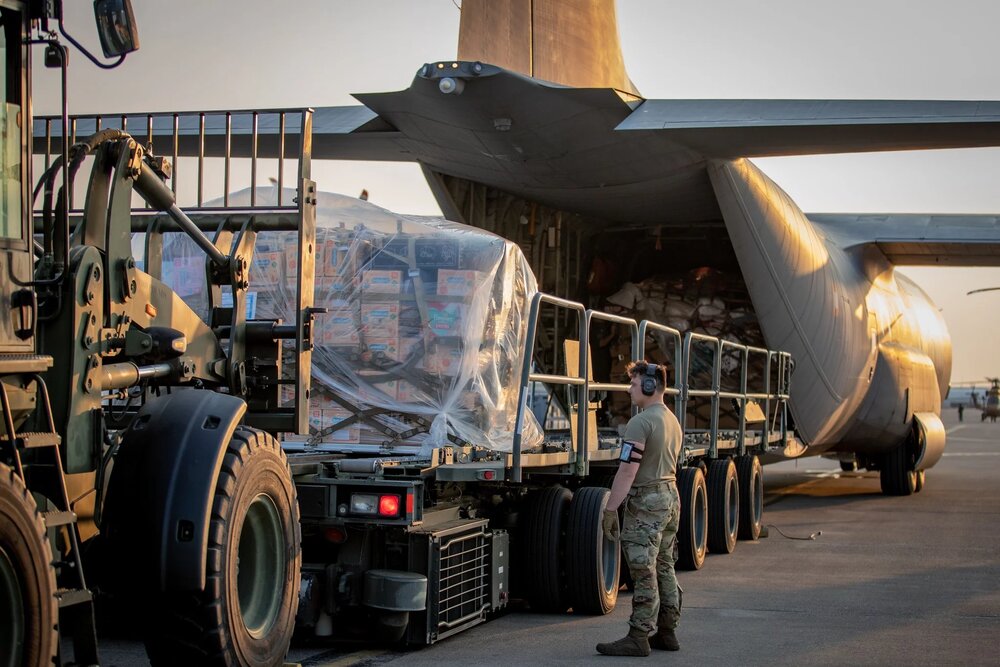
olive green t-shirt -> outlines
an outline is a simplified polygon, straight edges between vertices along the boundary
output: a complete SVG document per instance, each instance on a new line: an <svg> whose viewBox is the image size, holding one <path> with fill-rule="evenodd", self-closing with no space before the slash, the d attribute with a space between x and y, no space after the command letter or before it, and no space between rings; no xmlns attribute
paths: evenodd
<svg viewBox="0 0 1000 667"><path fill-rule="evenodd" d="M625 427L624 440L644 443L645 447L634 482L633 488L663 481L676 481L676 468L682 443L682 435L679 423L671 411L663 404L654 404L631 418Z"/></svg>

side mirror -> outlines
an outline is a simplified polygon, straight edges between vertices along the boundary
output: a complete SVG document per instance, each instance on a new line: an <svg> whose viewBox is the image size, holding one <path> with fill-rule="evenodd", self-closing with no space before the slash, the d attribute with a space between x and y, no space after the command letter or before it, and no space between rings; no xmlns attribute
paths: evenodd
<svg viewBox="0 0 1000 667"><path fill-rule="evenodd" d="M121 56L139 49L139 39L135 20L130 0L94 0L94 12L101 44L105 57L111 58Z"/></svg>

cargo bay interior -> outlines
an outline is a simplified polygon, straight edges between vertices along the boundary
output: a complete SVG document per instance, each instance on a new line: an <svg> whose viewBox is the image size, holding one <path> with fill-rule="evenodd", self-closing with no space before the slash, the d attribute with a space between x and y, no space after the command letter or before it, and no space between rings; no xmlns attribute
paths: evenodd
<svg viewBox="0 0 1000 667"><path fill-rule="evenodd" d="M588 217L527 200L489 186L438 173L429 173L431 188L447 218L491 231L519 245L536 275L539 290L598 309L640 320L649 319L684 332L702 333L750 346L765 347L757 318L721 213L715 218L692 224L690 220L672 220L668 210L658 224ZM631 342L623 326L595 321L590 334L592 377L595 382L625 382L625 368L630 360ZM541 310L534 357L542 373L561 373L567 370L560 339L576 337L576 315L566 310ZM603 397L597 414L598 426L613 427L624 423L630 415L629 399L626 394L613 392ZM689 385L710 388L712 352L694 347ZM670 384L674 381L674 347L650 334L645 342L645 357L651 361L668 363ZM721 388L726 391L739 391L739 359L729 351L722 358ZM705 427L708 417L708 403L693 399L686 415L686 427ZM554 391L545 423L553 427L566 404L565 392ZM748 367L748 387L763 387L763 366ZM738 420L738 411L730 409L720 413L720 428L732 427Z"/></svg>

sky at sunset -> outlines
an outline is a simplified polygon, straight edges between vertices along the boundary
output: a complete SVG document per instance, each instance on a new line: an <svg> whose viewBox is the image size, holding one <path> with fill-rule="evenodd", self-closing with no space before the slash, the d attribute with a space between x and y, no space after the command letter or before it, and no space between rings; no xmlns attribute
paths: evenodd
<svg viewBox="0 0 1000 667"><path fill-rule="evenodd" d="M947 3L917 3L901 0L845 0L822 3L781 0L753 3L737 0L619 0L618 17L626 68L639 90L646 98L791 98L1000 100L1000 71L996 49L996 26L1000 24L1000 3L993 0L953 0ZM355 103L349 93L405 89L422 63L456 56L459 13L453 0L297 0L293 3L256 0L133 0L142 47L114 71L99 70L74 51L70 58L70 113L347 105ZM754 161L808 212L1000 213L1000 149L962 150L763 159ZM1000 291L967 297L967 290L1000 285L1000 269L945 269L911 268L902 270L916 280L942 310L954 342L953 381L1000 374L1000 349L991 342L1000 325ZM338 163L313 166L320 189L354 194L368 188L373 203L404 213L439 214L416 165ZM90 1L67 0L66 27L73 36L99 52ZM58 76L41 68L42 48L36 46L35 114L58 113Z"/></svg>

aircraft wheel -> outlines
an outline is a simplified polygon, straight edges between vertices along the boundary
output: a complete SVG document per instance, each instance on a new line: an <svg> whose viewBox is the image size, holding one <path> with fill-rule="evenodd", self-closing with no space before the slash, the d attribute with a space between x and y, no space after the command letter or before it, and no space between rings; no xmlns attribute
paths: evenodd
<svg viewBox="0 0 1000 667"><path fill-rule="evenodd" d="M709 503L708 546L711 553L732 553L735 547L739 523L739 488L736 467L730 458L711 461L707 482Z"/></svg>
<svg viewBox="0 0 1000 667"><path fill-rule="evenodd" d="M703 566L707 548L707 536L708 508L705 478L700 468L696 466L685 466L678 471L677 478L680 501L680 518L677 539L677 553L676 568L684 570L698 570Z"/></svg>
<svg viewBox="0 0 1000 667"><path fill-rule="evenodd" d="M763 478L762 467L756 455L745 455L738 458L736 464L739 492L739 519L738 538L745 540L757 540L761 532L763 509Z"/></svg>
<svg viewBox="0 0 1000 667"><path fill-rule="evenodd" d="M619 542L605 539L602 528L602 519L610 493L606 488L584 487L574 492L570 507L565 552L573 555L567 559L567 581L570 604L575 612L584 614L603 615L613 610L617 601L621 553Z"/></svg>
<svg viewBox="0 0 1000 667"><path fill-rule="evenodd" d="M925 481L926 471L922 470L916 472L914 491L916 493L921 492L925 485Z"/></svg>
<svg viewBox="0 0 1000 667"><path fill-rule="evenodd" d="M53 558L44 523L33 498L20 479L11 468L0 463L0 665L14 667L52 665L56 657L58 612L55 577L51 563Z"/></svg>
<svg viewBox="0 0 1000 667"><path fill-rule="evenodd" d="M563 542L572 496L570 491L562 487L552 487L538 491L531 500L523 533L524 544L522 565L525 596L534 610L546 612L565 612L569 606L567 599L563 566L564 560Z"/></svg>
<svg viewBox="0 0 1000 667"><path fill-rule="evenodd" d="M856 460L846 461L841 459L839 462L840 467L843 472L853 472L858 470L858 464Z"/></svg>
<svg viewBox="0 0 1000 667"><path fill-rule="evenodd" d="M880 485L884 495L906 496L910 495L915 492L917 475L912 466L909 442L908 441L901 444L885 455L880 471Z"/></svg>
<svg viewBox="0 0 1000 667"><path fill-rule="evenodd" d="M147 608L157 610L159 616L148 625L160 634L146 638L146 650L153 665L196 664L258 666L282 664L292 636L300 586L301 538L296 494L284 452L271 434L242 426L236 430L228 446L216 484L208 542L206 588L202 593L164 595Z"/></svg>

